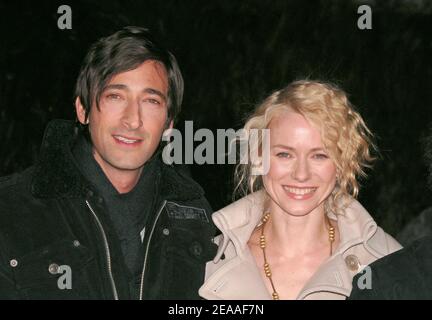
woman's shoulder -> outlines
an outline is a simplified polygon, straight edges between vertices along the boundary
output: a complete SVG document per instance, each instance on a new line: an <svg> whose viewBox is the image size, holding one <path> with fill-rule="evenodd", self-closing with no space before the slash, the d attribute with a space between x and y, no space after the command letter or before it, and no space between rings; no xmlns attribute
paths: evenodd
<svg viewBox="0 0 432 320"><path fill-rule="evenodd" d="M403 248L401 244L394 238L390 235L386 233L383 231L385 233L387 241L389 252L391 252L391 253L399 250Z"/></svg>
<svg viewBox="0 0 432 320"><path fill-rule="evenodd" d="M261 190L247 195L235 201L220 209L216 211L215 211L214 215L220 215L230 213L237 212L240 210L250 209L262 206L265 200L265 192Z"/></svg>
<svg viewBox="0 0 432 320"><path fill-rule="evenodd" d="M358 241L363 243L368 251L378 258L389 254L402 248L402 246L389 234L382 229L376 222L371 214L365 209L361 203L354 199L350 199L350 203L346 206L342 215L338 215L338 227L343 229L344 234L346 235L346 239L353 241Z"/></svg>
<svg viewBox="0 0 432 320"><path fill-rule="evenodd" d="M241 243L249 239L252 231L256 226L262 216L263 208L264 196L263 192L259 191L242 198L217 211L213 213L212 218L217 228L221 231L224 236L234 237L239 238Z"/></svg>

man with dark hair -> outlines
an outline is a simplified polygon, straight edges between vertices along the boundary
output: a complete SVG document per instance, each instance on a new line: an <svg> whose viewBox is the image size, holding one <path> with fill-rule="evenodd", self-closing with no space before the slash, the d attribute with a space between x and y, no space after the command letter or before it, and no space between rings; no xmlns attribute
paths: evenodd
<svg viewBox="0 0 432 320"><path fill-rule="evenodd" d="M172 127L181 105L183 93L183 81L175 57L155 41L145 28L128 27L95 43L86 56L77 81L75 106L79 125L69 121L56 120L49 123L45 133L39 158L36 164L23 172L0 179L0 298L7 299L198 299L198 289L204 280L205 262L214 257L216 248L211 240L215 231L210 219L211 209L204 196L202 188L181 170L162 162L160 143L163 131Z"/></svg>
<svg viewBox="0 0 432 320"><path fill-rule="evenodd" d="M432 229L427 232L423 230L424 233L429 235L417 239L412 242L406 247L371 264L371 287L367 288L359 288L358 283L362 282L360 277L366 276L366 273L357 275L353 280L353 290L349 299L354 300L417 300L432 299L432 235ZM432 184L432 130L425 142L425 158L428 164L429 170L429 180L430 188Z"/></svg>

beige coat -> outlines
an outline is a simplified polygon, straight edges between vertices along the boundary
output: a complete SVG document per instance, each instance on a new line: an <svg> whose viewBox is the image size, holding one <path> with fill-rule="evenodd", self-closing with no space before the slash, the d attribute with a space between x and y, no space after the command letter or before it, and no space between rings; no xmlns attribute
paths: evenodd
<svg viewBox="0 0 432 320"><path fill-rule="evenodd" d="M247 244L254 229L260 222L263 210L264 192L259 191L237 201L213 214L213 220L222 233L214 240L220 247L214 260L207 263L206 270L205 282L199 291L200 296L207 299L239 300L259 300L272 299L266 287L257 265ZM344 299L350 294L352 287L352 278L361 268L382 257L400 249L400 244L380 228L359 202L353 200L345 210L345 215L328 214L330 218L337 221L340 238L340 243L333 254L317 271L305 285L296 299Z"/></svg>

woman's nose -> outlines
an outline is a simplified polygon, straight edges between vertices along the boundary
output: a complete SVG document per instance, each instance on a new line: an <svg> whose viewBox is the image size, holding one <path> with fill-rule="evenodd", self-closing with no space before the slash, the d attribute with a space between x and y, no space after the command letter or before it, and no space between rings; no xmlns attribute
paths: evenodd
<svg viewBox="0 0 432 320"><path fill-rule="evenodd" d="M309 170L309 166L306 160L304 159L298 159L295 164L292 174L294 179L300 182L307 181L309 178L310 174Z"/></svg>

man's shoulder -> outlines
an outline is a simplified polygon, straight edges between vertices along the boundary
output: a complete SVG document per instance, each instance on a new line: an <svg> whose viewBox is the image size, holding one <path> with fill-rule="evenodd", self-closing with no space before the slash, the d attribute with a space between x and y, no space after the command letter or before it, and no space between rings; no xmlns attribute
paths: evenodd
<svg viewBox="0 0 432 320"><path fill-rule="evenodd" d="M0 192L4 189L8 188L16 184L17 182L17 177L18 173L15 173L4 176L1 176L0 179Z"/></svg>
<svg viewBox="0 0 432 320"><path fill-rule="evenodd" d="M31 230L37 222L33 214L38 206L38 204L32 195L30 186L31 182L33 168L31 167L22 172L16 173L6 176L0 178L0 240L5 246L9 247L19 239L26 236L21 232L24 230ZM16 239L11 242L6 239Z"/></svg>
<svg viewBox="0 0 432 320"><path fill-rule="evenodd" d="M162 163L162 193L169 198L182 200L183 199L196 199L204 197L204 191L202 187L192 177L188 167L184 166L173 165L169 165Z"/></svg>
<svg viewBox="0 0 432 320"><path fill-rule="evenodd" d="M387 272L389 268L397 270L401 267L408 268L417 268L422 267L422 264L427 263L432 263L432 236L428 236L416 240L404 248L382 258L378 260L371 264L372 268L377 271L385 270Z"/></svg>
<svg viewBox="0 0 432 320"><path fill-rule="evenodd" d="M10 195L10 193L15 191L16 189L24 186L31 178L32 173L34 169L34 167L32 166L20 172L16 172L11 174L0 177L0 197Z"/></svg>
<svg viewBox="0 0 432 320"><path fill-rule="evenodd" d="M432 275L429 270L432 270L432 237L428 236L414 241L406 247L382 258L376 261L370 265L372 278L372 289L368 290L364 289L360 290L353 286L353 292L351 296L352 299L431 299L432 290ZM352 283L355 284L363 274L357 276Z"/></svg>
<svg viewBox="0 0 432 320"><path fill-rule="evenodd" d="M34 167L30 167L21 172L0 178L0 236L5 236L6 234L11 237L23 237L22 230L32 230L34 226L41 222L40 218L40 214L44 214L50 212L47 209L45 199L39 199L34 196L31 187Z"/></svg>
<svg viewBox="0 0 432 320"><path fill-rule="evenodd" d="M188 182L197 183L193 180L191 171L189 166L185 165L177 165L171 164L173 165L166 164L161 160L160 160L163 170L165 178L178 179L180 183L184 182L184 181Z"/></svg>
<svg viewBox="0 0 432 320"><path fill-rule="evenodd" d="M211 206L205 196L205 193L202 187L193 179L188 167L175 165L174 166L162 164L162 182L161 195L166 201L166 207L170 217L193 217L212 226L211 214L213 213ZM192 221L195 219L187 219L187 221Z"/></svg>

